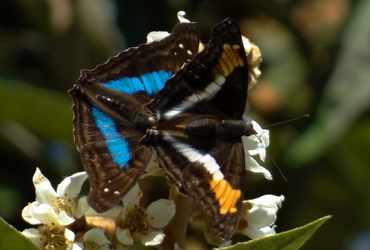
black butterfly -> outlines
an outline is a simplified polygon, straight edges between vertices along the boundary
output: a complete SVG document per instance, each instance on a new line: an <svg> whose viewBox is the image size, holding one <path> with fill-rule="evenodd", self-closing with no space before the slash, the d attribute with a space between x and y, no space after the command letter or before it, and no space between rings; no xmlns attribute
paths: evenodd
<svg viewBox="0 0 370 250"><path fill-rule="evenodd" d="M69 93L73 100L75 142L80 152L83 164L90 178L91 189L88 198L89 203L97 212L104 212L119 202L136 182L143 172L152 154L172 184L185 193L206 212L210 231L224 239L230 239L238 224L243 197L245 173L243 146L241 136L256 134L251 124L242 120L248 89L248 66L239 28L235 21L229 18L213 27L209 43L199 52L199 32L196 23L178 23L169 36L159 41L126 50L92 70L82 70L80 80Z"/></svg>

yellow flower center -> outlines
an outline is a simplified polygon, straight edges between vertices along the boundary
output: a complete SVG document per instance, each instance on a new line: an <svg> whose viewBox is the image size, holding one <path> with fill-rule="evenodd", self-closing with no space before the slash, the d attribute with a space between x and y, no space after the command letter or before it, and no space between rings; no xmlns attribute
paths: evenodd
<svg viewBox="0 0 370 250"><path fill-rule="evenodd" d="M135 205L134 209L133 209L127 213L123 221L122 228L129 229L130 233L134 236L135 233L144 233L151 229L151 228L147 221L147 215L146 211L143 207Z"/></svg>
<svg viewBox="0 0 370 250"><path fill-rule="evenodd" d="M61 226L51 225L53 226L43 226L40 230L41 236L42 234L45 238L45 239L43 243L44 247L44 249L66 249L66 248L68 244L67 240L65 237L65 228Z"/></svg>
<svg viewBox="0 0 370 250"><path fill-rule="evenodd" d="M60 211L55 211L58 213L61 211L65 211L69 216L75 218L75 210L77 206L75 201L70 199L66 200L61 197L58 197L57 200L57 206L59 210Z"/></svg>

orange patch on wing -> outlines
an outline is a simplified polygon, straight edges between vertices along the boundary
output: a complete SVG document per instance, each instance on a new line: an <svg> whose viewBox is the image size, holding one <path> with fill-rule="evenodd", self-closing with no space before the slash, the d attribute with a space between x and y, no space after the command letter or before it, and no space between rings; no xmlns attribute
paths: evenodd
<svg viewBox="0 0 370 250"><path fill-rule="evenodd" d="M229 44L224 44L223 47L223 53L219 59L218 63L212 73L214 76L221 75L225 77L226 77L232 73L236 67L239 67L244 65L244 61L243 60L240 56L237 51L240 49L240 46L236 44L232 46Z"/></svg>
<svg viewBox="0 0 370 250"><path fill-rule="evenodd" d="M210 182L210 185L213 191L220 206L220 214L233 213L237 212L236 204L240 198L241 194L241 190L233 189L231 186L227 181L223 179L219 180L212 179Z"/></svg>

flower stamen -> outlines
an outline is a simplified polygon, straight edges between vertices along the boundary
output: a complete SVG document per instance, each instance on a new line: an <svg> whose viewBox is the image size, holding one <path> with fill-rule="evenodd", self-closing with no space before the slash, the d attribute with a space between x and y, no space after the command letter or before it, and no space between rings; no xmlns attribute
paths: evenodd
<svg viewBox="0 0 370 250"><path fill-rule="evenodd" d="M67 240L65 237L65 228L61 226L53 225L51 226L42 226L40 230L40 235L44 236L44 240L43 245L45 249L65 249L68 244Z"/></svg>

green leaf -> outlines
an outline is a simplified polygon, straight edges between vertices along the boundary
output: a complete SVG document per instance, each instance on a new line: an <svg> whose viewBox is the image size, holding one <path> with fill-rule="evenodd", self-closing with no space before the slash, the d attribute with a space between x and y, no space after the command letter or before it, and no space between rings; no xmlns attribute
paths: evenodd
<svg viewBox="0 0 370 250"><path fill-rule="evenodd" d="M249 250L253 249L264 250L295 250L300 248L313 234L323 223L332 216L326 216L304 226L293 229L288 231L273 235L242 243L238 243L232 246L226 247L221 250Z"/></svg>
<svg viewBox="0 0 370 250"><path fill-rule="evenodd" d="M0 249L8 250L12 249L37 250L36 246L13 227L10 225L0 217Z"/></svg>
<svg viewBox="0 0 370 250"><path fill-rule="evenodd" d="M63 94L50 90L29 84L24 82L0 78L0 122L2 119L16 121L18 122L42 138L55 139L68 143L72 143L72 112L71 110L72 102L68 97L67 93Z"/></svg>

